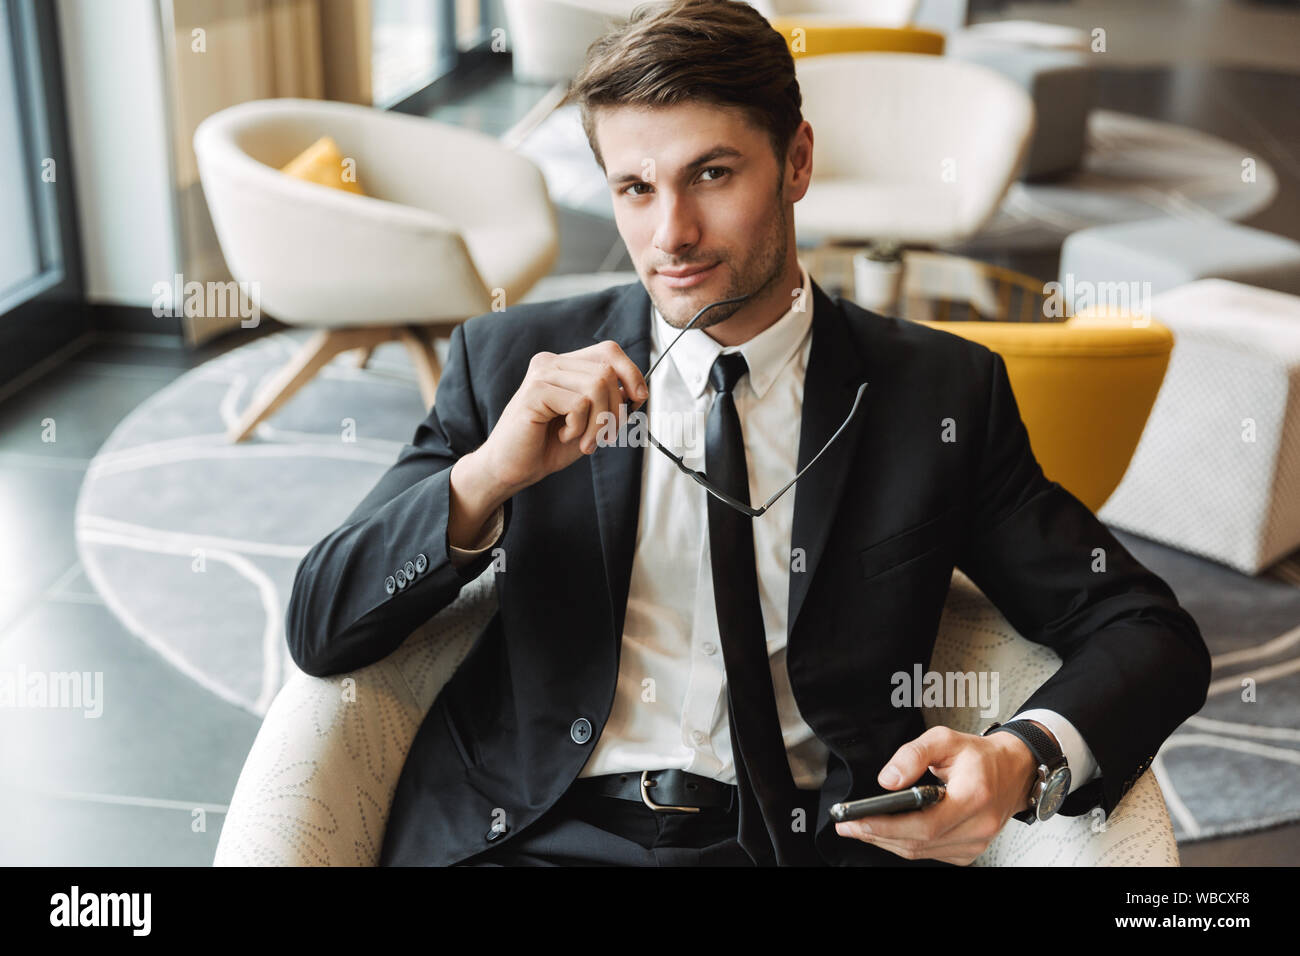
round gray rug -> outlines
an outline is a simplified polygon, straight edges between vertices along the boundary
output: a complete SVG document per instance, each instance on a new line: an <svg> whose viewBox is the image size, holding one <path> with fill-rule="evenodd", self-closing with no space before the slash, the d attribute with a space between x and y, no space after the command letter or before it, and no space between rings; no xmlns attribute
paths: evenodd
<svg viewBox="0 0 1300 956"><path fill-rule="evenodd" d="M400 342L378 346L365 369L355 368L355 352L337 356L246 442L233 446L224 434L263 382L278 370L310 335L310 329L292 329L262 337L191 370L150 397L117 425L89 466L78 498L75 527L80 560L92 585L123 624L182 672L221 698L262 717L294 667L284 642L284 610L298 562L311 546L340 525L394 461L426 415L412 366ZM561 298L637 280L634 272L608 272L544 278L522 302ZM442 339L437 348L445 362L448 341Z"/></svg>

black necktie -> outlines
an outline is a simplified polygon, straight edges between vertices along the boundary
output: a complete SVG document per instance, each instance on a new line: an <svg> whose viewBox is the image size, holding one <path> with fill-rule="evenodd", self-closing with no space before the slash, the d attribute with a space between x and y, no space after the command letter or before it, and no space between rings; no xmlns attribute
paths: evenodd
<svg viewBox="0 0 1300 956"><path fill-rule="evenodd" d="M802 806L787 759L777 711L759 595L751 517L707 495L709 535L715 604L727 678L730 732L739 796L739 844L758 865L814 865L820 861L813 848L814 820L808 820L795 832L793 810ZM732 389L749 368L741 353L719 354L709 373L716 395L707 420L705 472L712 482L739 500L751 501L743 437Z"/></svg>

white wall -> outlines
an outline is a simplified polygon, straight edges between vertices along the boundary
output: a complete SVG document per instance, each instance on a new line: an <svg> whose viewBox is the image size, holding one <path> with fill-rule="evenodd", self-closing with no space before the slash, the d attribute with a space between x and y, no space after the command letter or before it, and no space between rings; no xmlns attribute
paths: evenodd
<svg viewBox="0 0 1300 956"><path fill-rule="evenodd" d="M67 107L87 296L91 302L149 306L153 303L152 286L179 271L176 201L173 188L158 1L150 0L57 0Z"/></svg>

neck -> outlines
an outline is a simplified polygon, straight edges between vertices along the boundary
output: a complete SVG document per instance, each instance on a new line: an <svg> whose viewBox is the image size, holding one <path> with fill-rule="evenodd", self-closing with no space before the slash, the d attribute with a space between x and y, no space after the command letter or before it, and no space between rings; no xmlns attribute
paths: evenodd
<svg viewBox="0 0 1300 956"><path fill-rule="evenodd" d="M787 259L781 276L767 287L760 296L745 303L743 307L723 321L703 330L723 347L740 345L772 326L791 309L795 301L794 291L802 288L802 274L792 245L791 254Z"/></svg>

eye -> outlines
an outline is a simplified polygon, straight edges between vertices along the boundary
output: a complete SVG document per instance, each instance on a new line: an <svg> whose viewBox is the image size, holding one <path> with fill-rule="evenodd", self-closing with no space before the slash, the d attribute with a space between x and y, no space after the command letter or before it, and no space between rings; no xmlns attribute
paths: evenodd
<svg viewBox="0 0 1300 956"><path fill-rule="evenodd" d="M630 184L621 191L623 195L638 196L643 196L647 193L628 192L638 187L648 187L652 184L645 182L636 182ZM713 167L705 167L701 173L718 172L729 175L731 171L728 167L715 166ZM708 181L718 181L716 179Z"/></svg>

